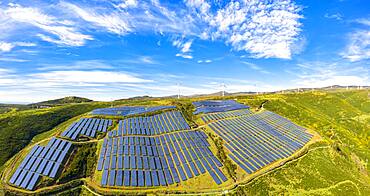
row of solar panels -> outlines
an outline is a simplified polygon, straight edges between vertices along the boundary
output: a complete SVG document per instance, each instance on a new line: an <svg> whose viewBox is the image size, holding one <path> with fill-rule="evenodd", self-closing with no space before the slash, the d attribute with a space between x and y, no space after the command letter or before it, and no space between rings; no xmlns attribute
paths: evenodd
<svg viewBox="0 0 370 196"><path fill-rule="evenodd" d="M232 105L238 103L234 100L206 100L202 101L199 101L193 102L193 105L196 107L215 107L219 106Z"/></svg>
<svg viewBox="0 0 370 196"><path fill-rule="evenodd" d="M142 114L167 109L173 109L177 107L175 106L155 106L151 107L135 106L124 106L126 107L107 108L102 108L96 109L92 111L92 114L97 115L105 115L120 116L124 116Z"/></svg>
<svg viewBox="0 0 370 196"><path fill-rule="evenodd" d="M213 100L209 100L207 101L203 101L193 102L193 106L194 105L196 110L195 110L194 114L205 113L223 112L235 110L245 109L249 109L249 107L245 105L239 103L233 100L225 100L221 101L217 100L218 101Z"/></svg>
<svg viewBox="0 0 370 196"><path fill-rule="evenodd" d="M101 186L164 186L180 182L208 172L217 184L220 184L228 179L226 177L218 167L222 167L222 163L217 159L209 148L209 144L207 140L207 135L199 131L183 131L154 137L138 136L127 136L105 139L100 154L97 168L99 171L103 170Z"/></svg>
<svg viewBox="0 0 370 196"><path fill-rule="evenodd" d="M41 176L47 176L53 178L55 178L59 171L72 148L72 143L61 139L52 138L46 146L35 145L27 155L15 172L12 176L9 182L14 185L29 190L33 190L37 184Z"/></svg>
<svg viewBox="0 0 370 196"><path fill-rule="evenodd" d="M91 118L82 118L77 122L73 122L61 135L62 137L66 137L72 139L72 140L76 140L79 135L82 135L93 138L96 137L96 133L97 131L102 132L107 132L108 127L113 125L112 124L112 120L105 119Z"/></svg>
<svg viewBox="0 0 370 196"><path fill-rule="evenodd" d="M247 110L235 110L237 111L221 112L215 113L205 114L201 116L201 119L206 123L213 121L219 120L227 118L235 117L240 116L254 114L251 111Z"/></svg>
<svg viewBox="0 0 370 196"><path fill-rule="evenodd" d="M186 130L190 129L189 125L188 125L183 117L180 112L176 111L170 111L172 112L167 112L160 114L147 117L142 117L130 118L119 121L119 126L117 132L112 132L112 136L133 135L153 135L160 134L177 130Z"/></svg>
<svg viewBox="0 0 370 196"><path fill-rule="evenodd" d="M283 127L275 128L267 122L269 116L261 117L259 113L255 115L247 116L241 116L237 118L222 120L209 124L209 127L225 141L225 147L230 150L229 157L248 173L252 173L261 168L279 159L289 157L296 151L301 148L311 139L312 135L297 129L286 129ZM291 123L289 121L285 119L286 123Z"/></svg>
<svg viewBox="0 0 370 196"><path fill-rule="evenodd" d="M271 123L279 126L283 126L287 129L296 129L301 131L305 131L306 129L293 123L290 121L274 113L269 111L266 111L259 114L261 117L265 117L267 118L265 119L275 123Z"/></svg>

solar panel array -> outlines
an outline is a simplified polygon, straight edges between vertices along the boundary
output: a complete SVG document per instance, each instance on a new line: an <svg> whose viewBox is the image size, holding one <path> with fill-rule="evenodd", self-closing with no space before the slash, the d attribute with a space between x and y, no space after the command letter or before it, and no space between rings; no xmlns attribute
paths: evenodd
<svg viewBox="0 0 370 196"><path fill-rule="evenodd" d="M290 121L278 115L271 112L262 112L262 113L251 115L246 115L231 119L220 120L209 124L209 127L225 141L225 147L231 151L230 158L249 174L277 160L291 156L296 151L301 148L311 139L312 135L306 132L305 129L296 125Z"/></svg>
<svg viewBox="0 0 370 196"><path fill-rule="evenodd" d="M180 112L176 111L166 112L161 114L145 117L140 117L130 118L119 121L119 126L117 131L112 133L116 136L129 135L153 135L165 133L170 132L177 130L186 130L190 129L189 125L188 125L183 117Z"/></svg>
<svg viewBox="0 0 370 196"><path fill-rule="evenodd" d="M200 117L206 123L213 121L219 120L227 118L235 117L239 116L248 115L254 114L251 111L247 110L235 110L237 111L224 112L214 113L206 114Z"/></svg>
<svg viewBox="0 0 370 196"><path fill-rule="evenodd" d="M206 101L201 101L193 102L194 107L195 105L196 111L195 110L194 114L204 113L223 112L235 110L245 109L249 109L249 107L245 105L239 103L233 100L208 100Z"/></svg>
<svg viewBox="0 0 370 196"><path fill-rule="evenodd" d="M207 136L204 132L196 131L184 131L180 132L175 132L153 137L143 136L122 136L116 137L111 134L104 141L100 154L97 169L102 172L101 186L123 186L140 187L165 186L181 182L208 172L216 183L220 184L228 179L221 171L222 164L214 155L209 148L209 144L207 140Z"/></svg>
<svg viewBox="0 0 370 196"><path fill-rule="evenodd" d="M9 182L24 189L33 190L41 177L42 176L47 176L53 178L55 178L63 164L69 153L72 147L72 143L61 139L52 138L46 146L35 145L22 162L17 169L11 178Z"/></svg>
<svg viewBox="0 0 370 196"><path fill-rule="evenodd" d="M112 124L112 120L93 118L82 118L77 122L73 122L61 135L62 137L66 137L72 139L72 140L76 140L79 135L84 135L92 138L96 137L96 133L97 131L102 132L107 132L108 127L113 125Z"/></svg>
<svg viewBox="0 0 370 196"><path fill-rule="evenodd" d="M142 114L150 112L153 112L166 109L173 109L177 107L175 106L156 106L152 107L134 106L123 106L125 107L107 108L102 108L96 109L92 111L92 114L97 115L103 115L122 116L126 116L131 115Z"/></svg>

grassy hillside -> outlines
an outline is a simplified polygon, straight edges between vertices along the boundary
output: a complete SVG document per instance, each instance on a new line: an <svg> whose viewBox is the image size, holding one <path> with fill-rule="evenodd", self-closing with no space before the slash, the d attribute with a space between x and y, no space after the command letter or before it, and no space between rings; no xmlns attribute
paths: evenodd
<svg viewBox="0 0 370 196"><path fill-rule="evenodd" d="M262 107L279 114L298 124L318 132L322 136L323 141L312 146L305 155L255 179L231 191L230 194L239 195L280 195L284 194L297 195L370 195L370 180L369 176L370 168L369 164L370 156L370 101L368 91L344 91L325 92L321 91L298 93L237 96L232 96L224 98L235 98L240 102L249 105L254 109ZM96 108L109 105L112 103L92 103L87 103L58 106L54 108L11 112L0 115L0 150L5 153L0 153L0 165L30 142L35 135L45 132L68 119ZM193 108L189 99L174 100L174 99L147 98L140 99L123 100L114 102L115 106L124 104L135 105L166 105L170 104L177 105L191 124L194 120L192 113ZM80 158L73 159L70 167L65 176L61 177L61 181L87 176L91 163L88 157L92 155L87 147L83 146L73 155ZM76 194L79 192L86 193L84 187L74 188ZM64 192L68 195L72 192Z"/></svg>
<svg viewBox="0 0 370 196"><path fill-rule="evenodd" d="M75 116L88 112L93 109L99 107L106 106L103 104L94 103L96 104L76 104L72 105L60 106L54 108L46 109L35 109L17 112L8 113L6 114L0 115L0 152L0 165L3 165L8 159L19 151L27 145L31 141L33 137L39 134L50 130L59 124Z"/></svg>
<svg viewBox="0 0 370 196"><path fill-rule="evenodd" d="M68 97L66 97L58 99L45 101L37 103L31 104L29 105L36 106L43 106L60 105L72 103L79 103L90 102L94 101L86 98L71 96Z"/></svg>
<svg viewBox="0 0 370 196"><path fill-rule="evenodd" d="M288 118L301 125L316 131L323 137L325 142L318 147L312 149L307 155L296 161L290 163L285 166L251 182L246 186L239 188L237 193L242 194L263 194L268 191L275 194L284 193L310 195L370 195L369 165L370 155L370 102L367 91L342 91L338 92L309 92L297 94L263 95L252 97L243 97L240 101L256 107L266 100L265 108Z"/></svg>

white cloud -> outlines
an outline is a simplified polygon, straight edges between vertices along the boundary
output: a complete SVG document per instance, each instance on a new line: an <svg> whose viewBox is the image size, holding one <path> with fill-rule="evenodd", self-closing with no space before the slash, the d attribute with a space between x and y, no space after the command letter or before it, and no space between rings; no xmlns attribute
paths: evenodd
<svg viewBox="0 0 370 196"><path fill-rule="evenodd" d="M97 4L74 4L66 2L62 2L55 6L39 6L38 8L24 7L16 4L12 4L4 9L3 13L13 21L39 28L43 32L36 32L37 36L43 40L61 45L76 46L83 46L87 40L93 40L92 36L81 32L88 32L92 29L110 32L119 35L125 35L131 33L157 33L181 38L182 46L175 46L183 53L179 56L191 56L191 47L195 39L201 39L213 41L220 41L230 45L234 50L246 52L252 58L277 58L290 59L292 55L301 51L296 49L300 42L299 36L301 24L299 20L303 17L300 13L301 8L291 0L279 0L265 1L253 0L238 2L233 1L229 2L212 4L211 2L203 0L184 0L184 5L169 3L162 5L158 0L144 1L129 0L110 3L104 2Z"/></svg>
<svg viewBox="0 0 370 196"><path fill-rule="evenodd" d="M52 38L51 36L42 34L38 34L39 37L45 41L51 42L63 45L78 46L84 45L86 40L91 40L92 38L91 36L80 33L78 31L75 27L65 25L65 21L61 21L61 20L52 16L47 15L43 13L37 8L25 7L16 4L12 4L5 10L5 14L15 22L23 23L37 27L50 34L57 38Z"/></svg>
<svg viewBox="0 0 370 196"><path fill-rule="evenodd" d="M249 67L249 68L257 71L264 74L272 74L261 67L253 63L243 61L241 62Z"/></svg>
<svg viewBox="0 0 370 196"><path fill-rule="evenodd" d="M177 53L176 55L177 57L181 57L187 59L193 59L193 56L191 55L181 53Z"/></svg>
<svg viewBox="0 0 370 196"><path fill-rule="evenodd" d="M120 72L102 71L53 71L49 72L43 73L38 73L30 75L34 80L38 80L52 82L75 83L134 83L151 82L151 80L142 79L132 75L125 73Z"/></svg>
<svg viewBox="0 0 370 196"><path fill-rule="evenodd" d="M7 52L11 51L14 46L12 43L2 42L0 42L0 52Z"/></svg>
<svg viewBox="0 0 370 196"><path fill-rule="evenodd" d="M361 19L356 20L356 22L367 26L370 26L370 19L363 18Z"/></svg>
<svg viewBox="0 0 370 196"><path fill-rule="evenodd" d="M370 31L362 30L357 30L357 31L349 35L349 42L346 48L345 52L341 53L342 56L352 62L363 60L370 59Z"/></svg>
<svg viewBox="0 0 370 196"><path fill-rule="evenodd" d="M122 0L124 1L115 6L122 9L130 8L135 7L133 8L137 7L138 3L136 0Z"/></svg>
<svg viewBox="0 0 370 196"><path fill-rule="evenodd" d="M181 39L176 39L172 42L173 46L174 46L180 49L180 53L176 54L176 56L182 57L184 58L191 59L193 58L191 54L190 55L191 50L191 48L190 50L193 40L184 41L183 38L179 38Z"/></svg>
<svg viewBox="0 0 370 196"><path fill-rule="evenodd" d="M16 58L10 57L0 57L0 61L11 62L19 62L19 63L23 62L27 62L28 60Z"/></svg>
<svg viewBox="0 0 370 196"><path fill-rule="evenodd" d="M64 2L60 4L63 6L61 7L63 7L70 10L80 17L84 20L94 24L94 25L106 28L109 31L116 34L123 35L130 31L131 31L128 22L123 19L124 17L125 19L124 13L120 13L124 16L122 17L119 15L114 13L108 14L99 14L94 11L95 10L89 9L85 9L81 8L76 5L69 3ZM129 18L129 15L125 17Z"/></svg>
<svg viewBox="0 0 370 196"><path fill-rule="evenodd" d="M83 61L76 61L70 64L57 65L53 64L48 64L42 65L36 69L42 71L51 70L89 70L108 69L113 69L114 67L103 62L98 60L87 60Z"/></svg>
<svg viewBox="0 0 370 196"><path fill-rule="evenodd" d="M298 70L288 72L299 77L293 81L299 87L305 87L309 88L316 87L324 87L334 85L341 85L345 86L350 85L367 85L369 81L369 70L364 67L360 66L353 66L353 63L347 64L343 62L340 62L340 66L338 66L338 62L330 62L332 63L324 62L307 62L303 64L298 64Z"/></svg>
<svg viewBox="0 0 370 196"><path fill-rule="evenodd" d="M211 63L213 61L209 59L205 59L207 60L199 60L196 62L201 63Z"/></svg>
<svg viewBox="0 0 370 196"><path fill-rule="evenodd" d="M338 20L342 20L343 18L343 16L339 13L330 14L326 13L324 16L325 18Z"/></svg>
<svg viewBox="0 0 370 196"><path fill-rule="evenodd" d="M32 47L37 45L35 43L27 42L15 42L11 43L5 42L0 41L0 52L7 52L11 51L14 47L18 46L25 47Z"/></svg>
<svg viewBox="0 0 370 196"><path fill-rule="evenodd" d="M270 2L264 1L253 0L240 3L238 2L231 2L224 7L223 9L217 10L217 14L209 21L210 25L217 29L216 31L211 33L211 37L214 39L222 38L232 45L235 50L244 50L252 54L252 57L257 58L268 58L273 57L286 59L290 59L292 52L291 47L297 39L296 38L301 30L300 28L301 24L299 21L302 17L299 13L301 9L289 0L276 1Z"/></svg>

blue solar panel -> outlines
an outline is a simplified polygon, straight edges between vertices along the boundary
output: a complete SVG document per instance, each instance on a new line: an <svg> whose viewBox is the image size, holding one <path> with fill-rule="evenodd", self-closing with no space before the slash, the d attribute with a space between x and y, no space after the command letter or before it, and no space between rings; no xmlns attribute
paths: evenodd
<svg viewBox="0 0 370 196"><path fill-rule="evenodd" d="M49 161L48 162L45 169L43 173L43 175L48 176L49 176L51 170L53 166L53 162Z"/></svg>
<svg viewBox="0 0 370 196"><path fill-rule="evenodd" d="M138 184L137 177L137 170L131 170L130 174L131 172L131 186L138 186L137 182Z"/></svg>
<svg viewBox="0 0 370 196"><path fill-rule="evenodd" d="M227 182L227 179L225 175L217 168L214 168L214 170L221 179L221 180L225 182L226 180Z"/></svg>
<svg viewBox="0 0 370 196"><path fill-rule="evenodd" d="M158 176L156 171L149 171L151 176L152 176L152 182L153 186L159 186L160 184L159 183Z"/></svg>
<svg viewBox="0 0 370 196"><path fill-rule="evenodd" d="M199 176L200 174L194 163L195 162L190 162L189 164L195 176Z"/></svg>
<svg viewBox="0 0 370 196"><path fill-rule="evenodd" d="M178 166L177 167L177 168L179 172L181 180L183 181L187 180L187 178L181 165L180 165Z"/></svg>
<svg viewBox="0 0 370 196"><path fill-rule="evenodd" d="M101 183L102 186L106 186L108 183L108 174L109 174L108 170L103 170L102 178Z"/></svg>
<svg viewBox="0 0 370 196"><path fill-rule="evenodd" d="M34 190L35 187L37 183L41 177L39 174L35 173L34 173L31 179L26 188L26 189L30 190Z"/></svg>
<svg viewBox="0 0 370 196"><path fill-rule="evenodd" d="M109 184L108 182L109 186L114 186L115 184L115 182L116 170L109 170Z"/></svg>
<svg viewBox="0 0 370 196"><path fill-rule="evenodd" d="M14 174L12 176L9 182L12 184L14 184L17 178L20 174L22 170L22 169L18 167Z"/></svg>
<svg viewBox="0 0 370 196"><path fill-rule="evenodd" d="M138 173L138 186L142 187L145 186L144 179L144 172L141 170L139 170Z"/></svg>
<svg viewBox="0 0 370 196"><path fill-rule="evenodd" d="M136 157L135 156L131 156L130 159L130 168L132 169L136 169L137 167L136 161Z"/></svg>
<svg viewBox="0 0 370 196"><path fill-rule="evenodd" d="M130 173L132 173L128 170L124 170L124 186L130 186L130 180L131 178Z"/></svg>
<svg viewBox="0 0 370 196"><path fill-rule="evenodd" d="M26 188L31 179L31 178L33 174L32 172L28 171L27 170L27 175L26 173L25 177L22 182L20 186L23 188Z"/></svg>
<svg viewBox="0 0 370 196"><path fill-rule="evenodd" d="M36 159L35 157L31 157L30 160L29 160L24 168L28 170L30 170L32 166Z"/></svg>
<svg viewBox="0 0 370 196"><path fill-rule="evenodd" d="M161 186L163 186L167 185L166 182L165 176L163 170L158 170L158 175L159 181Z"/></svg>
<svg viewBox="0 0 370 196"><path fill-rule="evenodd" d="M55 163L54 166L51 171L50 175L49 175L51 178L55 178L57 174L60 167L60 163Z"/></svg>
<svg viewBox="0 0 370 196"><path fill-rule="evenodd" d="M222 183L221 181L214 172L215 171L209 170L209 172L211 176L216 183L217 185L218 183L218 185Z"/></svg>
<svg viewBox="0 0 370 196"><path fill-rule="evenodd" d="M28 172L26 170L22 170L17 179L15 183L13 183L17 186L20 186L23 180L24 179Z"/></svg>
<svg viewBox="0 0 370 196"><path fill-rule="evenodd" d="M169 185L174 184L171 173L170 173L169 169L164 169L164 174L168 185L169 184L171 184Z"/></svg>
<svg viewBox="0 0 370 196"><path fill-rule="evenodd" d="M117 173L115 185L118 186L122 186L123 184L123 171L122 170L118 170Z"/></svg>

